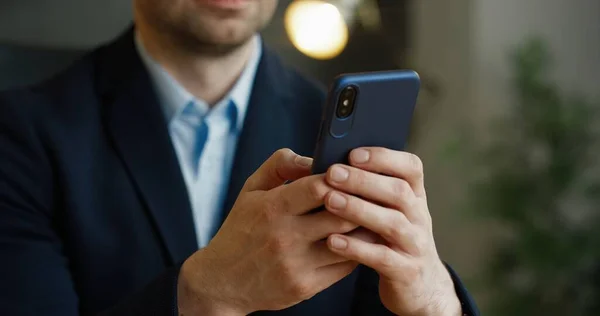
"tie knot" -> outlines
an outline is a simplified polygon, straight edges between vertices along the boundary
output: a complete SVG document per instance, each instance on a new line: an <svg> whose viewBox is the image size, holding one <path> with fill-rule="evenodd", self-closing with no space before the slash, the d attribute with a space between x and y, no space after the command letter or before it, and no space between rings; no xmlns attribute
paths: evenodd
<svg viewBox="0 0 600 316"><path fill-rule="evenodd" d="M181 112L181 118L186 122L192 125L197 126L201 125L206 115L206 110L202 109L201 105L194 101L189 101Z"/></svg>

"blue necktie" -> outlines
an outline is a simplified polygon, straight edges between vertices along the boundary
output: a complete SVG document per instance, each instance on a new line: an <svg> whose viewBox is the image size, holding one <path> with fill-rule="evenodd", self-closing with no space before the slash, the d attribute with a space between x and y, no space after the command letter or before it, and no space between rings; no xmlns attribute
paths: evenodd
<svg viewBox="0 0 600 316"><path fill-rule="evenodd" d="M194 177L198 178L199 168L199 163L203 153L209 134L209 127L206 121L206 114L195 101L190 101L184 108L181 114L180 119L184 128L188 131L184 133L191 136L185 137L188 148L189 159L193 172ZM213 109L217 111L225 111L224 115L226 115L230 123L231 132L235 130L237 126L237 108L233 100L229 100L226 104L225 108Z"/></svg>
<svg viewBox="0 0 600 316"><path fill-rule="evenodd" d="M209 129L202 111L200 110L195 102L191 101L186 106L182 112L181 115L182 120L188 128L192 129L194 135L190 150L190 159L192 167L194 171L194 176L198 177L199 162L209 134Z"/></svg>

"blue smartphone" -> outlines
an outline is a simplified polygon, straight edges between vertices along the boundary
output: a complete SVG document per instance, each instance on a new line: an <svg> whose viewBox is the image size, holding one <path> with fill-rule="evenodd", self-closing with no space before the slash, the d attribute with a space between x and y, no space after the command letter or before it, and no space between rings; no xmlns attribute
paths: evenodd
<svg viewBox="0 0 600 316"><path fill-rule="evenodd" d="M397 70L391 71L345 74L336 77L330 87L326 104L322 117L321 125L315 151L312 170L313 174L325 173L330 166L337 163L347 164L349 152L355 148L369 146L383 147L400 151L405 149L411 121L418 96L420 87L420 79L417 72L410 70Z"/></svg>

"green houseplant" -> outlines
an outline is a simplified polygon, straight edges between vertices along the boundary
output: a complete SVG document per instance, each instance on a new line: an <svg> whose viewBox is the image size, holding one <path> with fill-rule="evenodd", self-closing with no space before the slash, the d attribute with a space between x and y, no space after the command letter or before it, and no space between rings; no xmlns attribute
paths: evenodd
<svg viewBox="0 0 600 316"><path fill-rule="evenodd" d="M600 141L595 134L600 122L597 116L600 106L577 96L565 96L558 86L550 80L548 73L552 65L552 59L544 42L539 39L534 39L517 48L511 56L514 99L513 105L491 125L491 138L483 142L462 136L452 147L470 180L469 192L462 206L483 219L491 222L503 232L495 239L488 263L477 283L489 294L490 303L484 315L600 315L600 176L600 153L597 149Z"/></svg>

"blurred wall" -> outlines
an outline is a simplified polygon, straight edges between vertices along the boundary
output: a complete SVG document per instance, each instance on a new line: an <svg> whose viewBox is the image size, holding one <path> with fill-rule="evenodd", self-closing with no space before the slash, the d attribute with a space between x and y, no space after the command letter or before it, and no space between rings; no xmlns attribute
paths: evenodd
<svg viewBox="0 0 600 316"><path fill-rule="evenodd" d="M511 102L509 51L531 36L538 35L546 38L554 54L556 68L552 75L567 92L581 91L592 97L600 97L600 0L430 0L425 1L413 1L411 7L411 45L410 58L416 67L427 73L440 85L441 93L436 102L424 110L418 123L419 138L414 151L424 159L430 209L433 217L436 240L441 256L451 263L468 282L486 261L486 255L495 227L476 221L453 207L465 193L464 177L442 158L441 151L454 131L468 123L483 128L486 124L486 118L508 106ZM475 296L483 306L487 298L483 290L475 290Z"/></svg>
<svg viewBox="0 0 600 316"><path fill-rule="evenodd" d="M48 47L66 49L85 49L111 39L125 28L131 22L131 0L103 0L99 1L87 0L0 0L0 42L8 42L29 46Z"/></svg>
<svg viewBox="0 0 600 316"><path fill-rule="evenodd" d="M434 230L437 244L441 257L450 263L467 279L471 277L479 264L481 256L481 250L486 246L477 225L469 223L464 215L456 212L451 206L463 192L460 174L456 174L440 157L441 148L448 142L452 131L462 124L472 105L470 99L471 71L473 67L471 45L472 16L471 5L473 0L429 0L427 1L413 1L410 10L411 49L409 53L411 64L421 72L428 74L429 80L435 81L440 88L439 95L433 102L420 109L419 121L415 122L419 137L412 150L420 156L424 161L430 210L434 221Z"/></svg>
<svg viewBox="0 0 600 316"><path fill-rule="evenodd" d="M473 36L474 64L474 72L476 87L475 94L476 102L485 111L491 107L502 107L509 94L507 83L510 76L510 69L507 60L508 50L530 36L541 36L549 42L552 53L555 57L555 70L552 74L558 84L567 92L582 92L594 97L600 97L600 0L476 0L473 8L474 32Z"/></svg>
<svg viewBox="0 0 600 316"><path fill-rule="evenodd" d="M40 81L63 69L84 53L84 51L112 39L125 29L131 20L131 8L130 1L118 0L104 0L100 1L82 0L0 0L0 90L17 87Z"/></svg>

